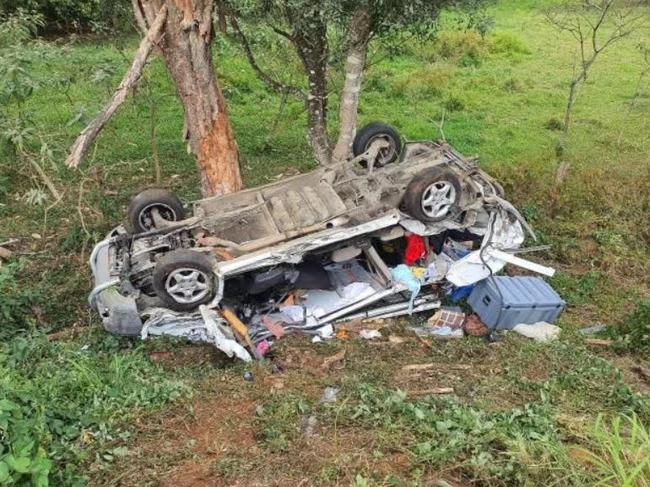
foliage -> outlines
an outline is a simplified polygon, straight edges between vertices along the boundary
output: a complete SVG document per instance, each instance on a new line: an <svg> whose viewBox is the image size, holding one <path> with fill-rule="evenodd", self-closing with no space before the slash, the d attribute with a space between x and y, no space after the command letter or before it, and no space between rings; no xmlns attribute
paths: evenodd
<svg viewBox="0 0 650 487"><path fill-rule="evenodd" d="M39 26L43 25L43 17L39 14L18 9L12 16L0 16L0 141L4 146L22 165L35 172L41 183L45 185L57 200L59 196L58 191L46 173L44 167L53 164L53 156L52 151L43 134L33 125L30 112L25 110L25 103L42 83L33 75L32 68L34 61L47 59L52 53L51 47L39 42L32 42L31 38ZM41 203L44 199L31 196L26 200ZM38 186L36 194L41 193Z"/></svg>
<svg viewBox="0 0 650 487"><path fill-rule="evenodd" d="M129 0L113 0L109 1L95 0L0 0L0 11L12 14L22 9L35 12L44 20L39 26L45 33L66 34L89 32L103 33L116 30L127 30L132 14Z"/></svg>
<svg viewBox="0 0 650 487"><path fill-rule="evenodd" d="M609 327L608 332L613 338L617 339L617 345L622 349L630 351L645 353L650 352L650 300L642 300L636 306L636 308L625 317L621 325Z"/></svg>
<svg viewBox="0 0 650 487"><path fill-rule="evenodd" d="M257 435L258 439L262 440L271 450L279 452L285 450L289 442L295 438L299 432L299 424L301 420L306 421L307 417L311 410L311 407L305 397L295 394L287 394L289 395L274 396L256 411L256 421L259 428Z"/></svg>
<svg viewBox="0 0 650 487"><path fill-rule="evenodd" d="M30 322L29 317L31 313L31 306L37 301L37 294L28 287L23 287L18 280L18 274L24 266L24 262L17 261L0 266L0 340L6 339L19 331L24 331L30 327Z"/></svg>
<svg viewBox="0 0 650 487"><path fill-rule="evenodd" d="M593 427L587 440L589 447L580 449L582 460L595 470L595 476L597 480L593 485L614 485L628 487L646 487L650 485L650 432L647 427L636 415L628 416L618 416L608 421L603 415L599 415Z"/></svg>
<svg viewBox="0 0 650 487"><path fill-rule="evenodd" d="M160 368L150 363L141 347L131 351L114 346L112 337L103 336L104 341L97 341L80 349L78 343L51 343L43 334L14 337L0 345L0 483L49 485L69 485L81 480L80 461L99 454L105 463L127 452L123 445L128 436L121 425L142 408L155 409L190 392L183 383L170 377Z"/></svg>
<svg viewBox="0 0 650 487"><path fill-rule="evenodd" d="M489 412L449 399L440 399L431 396L420 400L408 401L405 393L376 387L366 384L359 387L356 405L352 406L351 419L383 430L409 436L410 442L409 449L417 461L436 467L453 464L469 479L491 479L492 484L520 484L537 479L542 479L553 472L555 462L561 460L560 436L551 409L547 404L531 404L501 412ZM524 444L527 454L534 458L534 467L521 462Z"/></svg>

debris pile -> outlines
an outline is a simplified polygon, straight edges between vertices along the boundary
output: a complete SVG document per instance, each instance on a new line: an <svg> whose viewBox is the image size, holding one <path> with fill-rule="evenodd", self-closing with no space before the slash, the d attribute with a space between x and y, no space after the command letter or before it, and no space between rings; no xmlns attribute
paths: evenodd
<svg viewBox="0 0 650 487"><path fill-rule="evenodd" d="M142 337L165 334L186 337L192 340L210 342L230 356L247 361L264 357L271 349L274 342L291 333L310 335L314 341L347 337L350 330L345 324L364 320L389 318L426 311L435 311L423 325L409 327L419 337L441 339L461 338L466 335L484 336L495 330L511 330L541 341L556 338L560 329L552 325L566 305L542 278L522 276L517 277L495 276L508 262L551 275L551 269L514 256L514 252L524 240L523 229L518 220L508 219L504 213L494 212L483 239L463 240L450 231L429 235L417 235L399 226L391 230L391 239L379 238L338 248L305 261L289 270L272 268L254 275L245 294L238 287L232 295L226 289L220 306L213 308L201 304L199 314L175 313L163 308L151 309L142 331ZM359 337L368 340L381 338L381 331L366 328L355 330ZM457 303L465 301L474 313L466 314L460 306L441 306L441 300ZM276 279L279 274L295 273L289 279Z"/></svg>

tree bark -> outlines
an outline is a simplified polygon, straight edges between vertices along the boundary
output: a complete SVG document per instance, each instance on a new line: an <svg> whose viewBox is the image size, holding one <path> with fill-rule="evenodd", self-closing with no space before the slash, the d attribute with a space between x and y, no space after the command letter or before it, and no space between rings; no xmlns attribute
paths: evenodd
<svg viewBox="0 0 650 487"><path fill-rule="evenodd" d="M67 167L77 168L85 154L105 125L119 107L125 100L130 90L140 78L147 59L160 35L167 17L167 7L163 5L156 13L150 28L146 31L137 51L131 66L110 101L90 124L84 128L73 144L66 162Z"/></svg>
<svg viewBox="0 0 650 487"><path fill-rule="evenodd" d="M136 19L142 19L146 25L153 21L152 13L163 5L167 6L168 14L164 29L164 35L160 43L161 53L174 82L178 96L183 106L191 151L196 157L201 180L201 189L203 196L211 196L240 190L242 185L239 168L238 149L228 115L224 97L216 78L211 49L213 0L133 0Z"/></svg>
<svg viewBox="0 0 650 487"><path fill-rule="evenodd" d="M340 100L339 111L339 136L331 158L334 163L344 161L349 157L357 123L358 107L362 80L366 59L372 24L370 14L367 8L359 8L353 17L348 28L348 49L345 67L345 80Z"/></svg>
<svg viewBox="0 0 650 487"><path fill-rule="evenodd" d="M326 26L322 18L313 15L307 23L303 21L298 23L300 30L296 32L291 39L295 46L299 57L307 75L309 87L307 101L308 123L308 139L314 151L314 155L320 165L328 165L331 161L332 149L327 130L327 75L328 47L326 33Z"/></svg>

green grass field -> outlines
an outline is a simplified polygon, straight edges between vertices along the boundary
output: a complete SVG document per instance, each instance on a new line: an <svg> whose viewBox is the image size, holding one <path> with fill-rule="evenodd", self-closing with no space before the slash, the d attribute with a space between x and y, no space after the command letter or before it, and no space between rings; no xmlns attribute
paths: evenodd
<svg viewBox="0 0 650 487"><path fill-rule="evenodd" d="M512 337L494 346L472 338L427 348L408 334L406 321L393 323L385 333L405 338L401 345L344 340L316 346L296 336L278 345L276 355L285 370L277 375L269 362L253 366L254 382L243 382L244 366L225 364L210 350L167 341L141 342L107 336L84 303L92 282L86 261L93 244L123 219L130 196L156 183L151 133L153 115L163 185L189 200L199 196L195 165L181 141L182 112L162 63L153 60L139 88L106 127L79 171L64 168L65 151L119 82L137 45L137 39L51 41L29 68L39 83L21 110L53 152L42 164L64 196L59 204L29 202L30 190L43 185L6 147L0 154L0 242L18 237L14 262L0 267L0 314L8 326L27 328L0 338L0 483L27 484L49 478L50 485L402 485L538 485L650 485L650 467L647 463L650 385L633 372L634 365L648 366L650 273L650 81L638 45L650 39L650 31L639 31L602 54L579 96L565 160L571 164L565 185L554 185L558 131L552 128L562 119L574 60L575 40L547 25L541 9L552 2L501 0L489 9L496 26L487 36L453 30L450 16L444 16L436 40L407 42L395 54L373 45L360 106L361 123L379 120L393 124L410 140L444 137L467 155L481 155L481 165L503 182L510 200L522 210L551 250L534 257L559 269L552 283L570 305L560 322L564 332L559 343L543 346ZM290 99L280 113L281 99L256 78L237 46L217 38L214 57L237 137L246 187L315 167L305 136L305 112L300 102ZM576 329L596 322L611 324L614 347L589 346ZM262 62L285 77L297 73L294 62L268 52ZM433 387L454 387L451 397L421 396L417 392ZM434 362L435 368L420 374L404 374L403 365ZM319 403L324 387L341 388L336 404ZM322 360L345 349L345 359L330 369L319 367ZM331 118L335 128L337 98L331 97ZM340 74L332 73L333 93L342 82ZM308 421L315 423L313 435L303 433ZM45 333L59 332L60 340L48 340Z"/></svg>

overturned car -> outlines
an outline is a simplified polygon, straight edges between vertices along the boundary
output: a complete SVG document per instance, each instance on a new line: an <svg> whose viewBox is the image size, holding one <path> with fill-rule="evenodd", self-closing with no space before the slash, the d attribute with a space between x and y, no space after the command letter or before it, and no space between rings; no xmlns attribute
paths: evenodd
<svg viewBox="0 0 650 487"><path fill-rule="evenodd" d="M138 194L129 205L127 224L117 227L93 249L90 262L96 284L89 297L90 304L100 313L106 331L126 335L174 335L212 343L228 354L246 360L263 355L273 341L291 331L323 336L331 335L334 322L359 317L389 317L439 308L440 282L464 287L499 271L508 262L548 275L553 271L515 256L512 251L523 244L524 228L534 235L517 210L503 198L503 188L472 161L442 142L404 142L393 127L375 123L360 129L353 144L353 159L267 185L193 202L190 216L178 198L167 190L151 189Z"/></svg>

